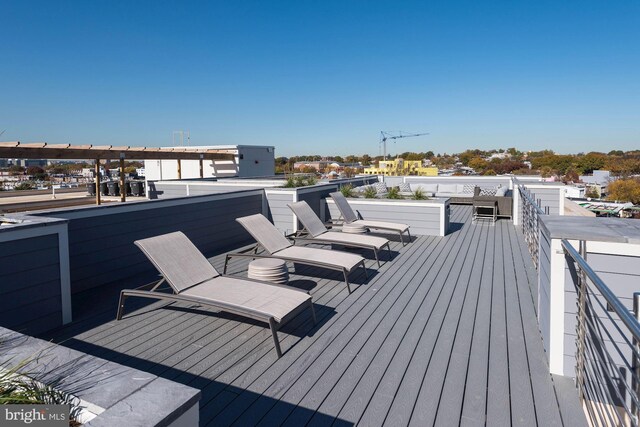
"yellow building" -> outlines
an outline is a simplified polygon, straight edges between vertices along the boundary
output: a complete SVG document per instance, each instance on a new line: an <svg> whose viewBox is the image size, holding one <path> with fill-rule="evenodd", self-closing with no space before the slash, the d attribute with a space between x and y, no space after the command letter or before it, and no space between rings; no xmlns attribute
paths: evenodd
<svg viewBox="0 0 640 427"><path fill-rule="evenodd" d="M407 175L430 176L438 176L438 167L424 167L422 160L406 160L399 158L394 160L380 161L378 167L370 167L364 169L364 174L377 175L385 175L398 176Z"/></svg>

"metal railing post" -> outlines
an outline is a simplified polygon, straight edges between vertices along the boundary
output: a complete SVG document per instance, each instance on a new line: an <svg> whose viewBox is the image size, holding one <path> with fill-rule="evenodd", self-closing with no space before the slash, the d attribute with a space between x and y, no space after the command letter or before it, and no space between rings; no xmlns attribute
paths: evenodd
<svg viewBox="0 0 640 427"><path fill-rule="evenodd" d="M584 399L585 393L584 389L585 385L585 367L586 313L586 307L587 287L586 276L583 270L576 264L577 271L578 289L579 294L578 299L576 348L576 383L581 403L584 403ZM579 246L580 255L584 258L586 257L586 241L580 241Z"/></svg>
<svg viewBox="0 0 640 427"><path fill-rule="evenodd" d="M604 282L587 262L587 243L580 240L578 250L564 238L561 242L567 261L572 269L572 275L577 292L576 339L576 385L582 405L590 425L621 426L633 425L637 427L640 408L639 392L640 386L640 291L633 294L633 314Z"/></svg>
<svg viewBox="0 0 640 427"><path fill-rule="evenodd" d="M638 360L638 352L640 352L640 341L634 337L633 342L634 351L632 353L632 389L635 391L636 395L640 394L640 383L637 378L640 378L640 360ZM640 292L634 292L633 297L633 311L635 319L640 322ZM633 401L632 409L635 420L637 422L640 413L640 408Z"/></svg>

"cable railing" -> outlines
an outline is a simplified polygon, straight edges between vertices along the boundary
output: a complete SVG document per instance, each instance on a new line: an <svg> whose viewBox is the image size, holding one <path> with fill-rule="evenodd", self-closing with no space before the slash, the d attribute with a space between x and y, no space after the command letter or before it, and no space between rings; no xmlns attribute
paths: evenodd
<svg viewBox="0 0 640 427"><path fill-rule="evenodd" d="M522 213L521 224L525 242L526 243L536 269L539 269L539 216L548 214L548 207L546 213L541 207L541 199L535 200L535 194L531 193L524 185L518 185L518 189L521 197L521 209Z"/></svg>
<svg viewBox="0 0 640 427"><path fill-rule="evenodd" d="M633 313L623 304L587 263L586 242L581 241L578 251L566 239L561 242L577 294L576 354L576 383L585 414L593 426L638 426L638 415L640 408L638 393L640 386L640 325L638 321L640 308L640 292L634 294Z"/></svg>

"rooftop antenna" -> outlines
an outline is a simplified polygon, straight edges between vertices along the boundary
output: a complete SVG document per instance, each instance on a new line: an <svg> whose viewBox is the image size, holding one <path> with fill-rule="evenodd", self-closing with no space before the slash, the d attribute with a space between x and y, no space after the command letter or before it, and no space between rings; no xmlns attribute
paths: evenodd
<svg viewBox="0 0 640 427"><path fill-rule="evenodd" d="M381 136L380 143L383 147L383 160L387 161L386 160L387 154L387 140L393 140L395 144L396 139L411 137L416 137L430 134L428 133L416 133L412 134L401 131L381 131L380 134Z"/></svg>
<svg viewBox="0 0 640 427"><path fill-rule="evenodd" d="M173 131L172 136L172 140L173 146L179 145L180 146L184 146L185 140L185 135L187 144L185 145L189 146L190 144L190 131L188 130L179 130L177 131ZM176 144L176 140L178 140L179 144Z"/></svg>

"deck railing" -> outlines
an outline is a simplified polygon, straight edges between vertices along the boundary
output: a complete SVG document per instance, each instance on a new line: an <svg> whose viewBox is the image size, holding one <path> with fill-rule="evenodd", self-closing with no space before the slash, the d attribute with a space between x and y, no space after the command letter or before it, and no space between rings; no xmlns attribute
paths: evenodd
<svg viewBox="0 0 640 427"><path fill-rule="evenodd" d="M535 195L524 186L522 185L518 185L518 190L521 196L522 216L521 223L524 238L530 253L536 269L539 269L539 215L549 214L540 208L541 200L535 200Z"/></svg>
<svg viewBox="0 0 640 427"><path fill-rule="evenodd" d="M593 426L637 426L640 403L638 396L640 380L640 324L637 319L640 306L640 293L634 293L634 313L630 312L600 278L587 263L586 242L581 241L578 251L566 240L562 240L562 245L577 294L576 353L576 383L585 414Z"/></svg>

